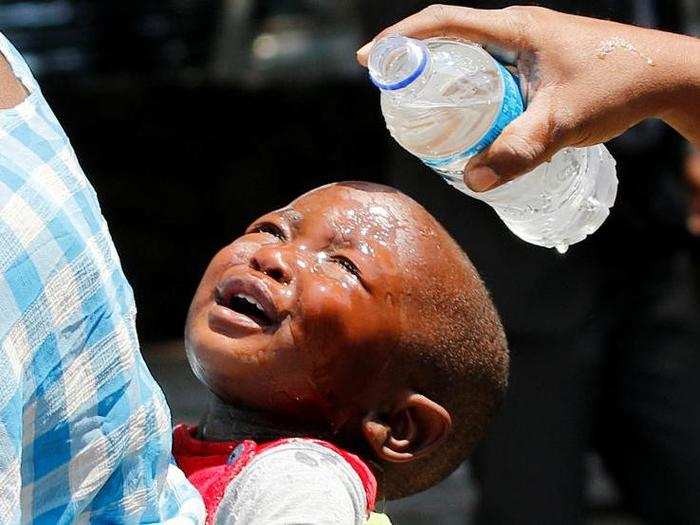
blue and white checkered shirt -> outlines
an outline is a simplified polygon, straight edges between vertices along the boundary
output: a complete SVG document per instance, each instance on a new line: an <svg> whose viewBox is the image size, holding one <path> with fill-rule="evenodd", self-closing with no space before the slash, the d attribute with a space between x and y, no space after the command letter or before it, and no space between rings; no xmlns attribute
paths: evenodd
<svg viewBox="0 0 700 525"><path fill-rule="evenodd" d="M200 497L171 461L171 422L167 403L141 357L134 323L135 311L133 297L92 188L82 172L70 143L43 97L25 62L11 44L0 34L0 49L29 93L26 100L13 109L0 110L0 519L4 523L203 523L205 511Z"/></svg>

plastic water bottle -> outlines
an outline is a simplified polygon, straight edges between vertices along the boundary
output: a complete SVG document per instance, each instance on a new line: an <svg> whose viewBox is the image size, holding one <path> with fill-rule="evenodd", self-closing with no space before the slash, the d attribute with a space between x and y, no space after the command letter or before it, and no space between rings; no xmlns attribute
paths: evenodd
<svg viewBox="0 0 700 525"><path fill-rule="evenodd" d="M615 200L617 189L615 161L603 145L583 148L567 148L528 174L489 191L478 193L469 190L463 182L463 171L469 159L492 143L507 124L523 112L524 108L517 82L513 75L479 45L453 39L435 38L422 41L392 34L375 43L369 57L370 78L381 91L381 107L389 131L399 144L441 175L448 183L466 194L488 203L513 233L527 242L565 252L568 247L596 231L606 219Z"/></svg>

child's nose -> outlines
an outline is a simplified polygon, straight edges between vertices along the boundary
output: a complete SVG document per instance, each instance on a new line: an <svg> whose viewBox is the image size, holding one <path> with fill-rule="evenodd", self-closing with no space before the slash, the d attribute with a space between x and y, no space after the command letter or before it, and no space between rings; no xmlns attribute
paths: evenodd
<svg viewBox="0 0 700 525"><path fill-rule="evenodd" d="M277 246L272 245L259 248L250 260L251 267L255 270L265 274L276 281L282 284L289 284L292 279L292 274L290 266L285 260L282 250Z"/></svg>

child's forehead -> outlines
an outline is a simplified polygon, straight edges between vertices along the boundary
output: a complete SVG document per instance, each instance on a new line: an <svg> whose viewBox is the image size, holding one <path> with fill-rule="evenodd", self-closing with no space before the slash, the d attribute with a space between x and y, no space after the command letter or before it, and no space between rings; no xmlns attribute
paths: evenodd
<svg viewBox="0 0 700 525"><path fill-rule="evenodd" d="M422 229L419 218L415 216L410 208L398 193L370 192L345 187L329 186L310 192L295 200L288 206L282 209L278 213L301 228L325 227L331 229L331 234L352 241L377 243L387 248L406 248L415 241L414 237Z"/></svg>
<svg viewBox="0 0 700 525"><path fill-rule="evenodd" d="M297 221L311 221L323 219L330 219L339 220L344 218L351 222L358 222L362 220L368 223L376 223L384 227L414 226L416 218L412 216L411 211L402 200L399 193L394 194L380 191L370 192L337 185L321 187L301 196L280 211L290 217L296 216Z"/></svg>
<svg viewBox="0 0 700 525"><path fill-rule="evenodd" d="M416 280L424 284L434 279L444 278L451 259L449 252L450 243L436 221L422 208L408 197L396 191L365 191L352 187L326 186L305 194L275 213L306 240L319 242L323 246L327 241L356 248L365 255L373 256L377 266L385 269L394 268L398 281L410 286L416 285Z"/></svg>
<svg viewBox="0 0 700 525"><path fill-rule="evenodd" d="M331 184L314 189L300 196L291 203L291 206L320 206L324 207L334 203L345 203L349 205L353 204L359 207L379 203L385 203L391 201L394 195L400 195L397 193L392 193L385 191L367 191L363 189L339 184ZM352 203L345 202L352 201Z"/></svg>

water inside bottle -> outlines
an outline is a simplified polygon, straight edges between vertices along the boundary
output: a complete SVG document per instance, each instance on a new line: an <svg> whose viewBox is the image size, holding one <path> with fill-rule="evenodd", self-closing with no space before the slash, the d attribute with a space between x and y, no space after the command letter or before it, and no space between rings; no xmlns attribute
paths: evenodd
<svg viewBox="0 0 700 525"><path fill-rule="evenodd" d="M383 92L381 102L388 129L393 137L405 148L424 159L437 159L460 153L464 150L466 144L474 144L490 129L499 111L502 94L502 79L493 59L478 46L444 39L431 39L424 42L431 53L426 82L420 82L395 92Z"/></svg>
<svg viewBox="0 0 700 525"><path fill-rule="evenodd" d="M437 171L447 182L464 193L488 203L516 236L530 243L554 249L563 254L569 247L597 230L607 217L615 199L617 184L614 161L603 145L579 149L567 148L556 154L550 163L543 164L531 172L498 188L482 193L473 193L463 183L463 170L477 143L487 144L511 118L515 118L522 108L508 76L505 85L500 65L479 46L449 39L430 39L412 46L425 56L427 48L430 56L425 68L412 70L413 80L402 85L400 89L382 89L381 105L388 129L399 144ZM386 54L396 59L384 62L402 75L412 68L399 69L396 61L408 53ZM407 45L404 36L393 42L400 46ZM378 77L393 78L390 71ZM413 62L417 63L416 55L412 55Z"/></svg>

